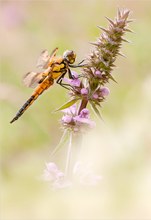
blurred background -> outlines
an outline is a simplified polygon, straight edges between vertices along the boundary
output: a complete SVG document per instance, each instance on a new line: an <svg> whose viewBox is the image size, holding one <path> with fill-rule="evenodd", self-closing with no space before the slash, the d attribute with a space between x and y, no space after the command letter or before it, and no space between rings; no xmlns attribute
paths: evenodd
<svg viewBox="0 0 151 220"><path fill-rule="evenodd" d="M146 219L151 219L151 94L151 45L150 41L151 31L151 0L141 0L130 1L114 0L90 0L22 1L5 1L0 2L1 49L0 70L1 77L0 86L0 100L1 104L0 113L1 194L0 214L2 220L40 220L57 219L61 220L74 219L78 220L97 219L101 220L108 219ZM20 119L13 124L8 123L32 93L32 89L25 88L22 82L22 78L25 73L35 69L37 59L41 51L45 49L51 50L58 46L60 55L67 49L74 49L77 54L77 63L81 61L93 47L88 43L96 40L100 33L97 25L107 27L108 23L104 16L114 19L118 8L129 8L132 12L129 17L136 20L128 26L136 33L127 33L125 37L133 43L129 44L124 43L121 50L128 58L119 57L116 62L117 67L112 73L118 83L111 82L108 86L112 92L103 105L102 114L104 121L100 122L92 116L97 123L95 131L84 138L84 154L94 165L96 172L103 177L101 183L96 187L89 188L81 187L70 190L52 191L48 184L39 180L45 165L50 159L50 153L59 141L62 134L59 121L62 113L54 113L55 109L62 105L68 99L67 92L57 85L45 92Z"/></svg>

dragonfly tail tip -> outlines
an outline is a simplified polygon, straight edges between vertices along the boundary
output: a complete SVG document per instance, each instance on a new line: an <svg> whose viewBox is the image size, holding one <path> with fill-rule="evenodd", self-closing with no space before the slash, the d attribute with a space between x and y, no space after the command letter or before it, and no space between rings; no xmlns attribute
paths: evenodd
<svg viewBox="0 0 151 220"><path fill-rule="evenodd" d="M10 122L12 124L15 120L16 122L16 118L13 118Z"/></svg>

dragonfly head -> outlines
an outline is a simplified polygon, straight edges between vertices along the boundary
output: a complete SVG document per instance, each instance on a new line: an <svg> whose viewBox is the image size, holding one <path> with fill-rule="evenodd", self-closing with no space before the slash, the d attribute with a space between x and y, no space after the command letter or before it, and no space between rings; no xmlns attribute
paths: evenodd
<svg viewBox="0 0 151 220"><path fill-rule="evenodd" d="M75 52L71 50L67 50L63 53L63 57L69 64L73 64L75 62L76 56Z"/></svg>

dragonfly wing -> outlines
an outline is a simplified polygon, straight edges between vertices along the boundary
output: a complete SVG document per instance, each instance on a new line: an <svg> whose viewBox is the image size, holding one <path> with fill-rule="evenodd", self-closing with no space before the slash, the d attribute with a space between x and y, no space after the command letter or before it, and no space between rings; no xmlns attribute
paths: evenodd
<svg viewBox="0 0 151 220"><path fill-rule="evenodd" d="M23 81L24 85L28 87L35 88L39 83L40 82L44 81L43 80L43 73L29 72L24 76Z"/></svg>
<svg viewBox="0 0 151 220"><path fill-rule="evenodd" d="M51 59L56 56L56 55L58 48L57 47L51 52L50 56L50 60Z"/></svg>
<svg viewBox="0 0 151 220"><path fill-rule="evenodd" d="M47 68L50 58L50 56L47 50L43 50L45 51L42 51L38 59L36 67L37 66L39 68L43 69Z"/></svg>
<svg viewBox="0 0 151 220"><path fill-rule="evenodd" d="M49 54L47 50L42 51L42 52L39 58L37 63L37 67L43 69L47 69L48 67L49 66L50 66L53 60L53 59L56 55L58 48L55 48L49 56Z"/></svg>

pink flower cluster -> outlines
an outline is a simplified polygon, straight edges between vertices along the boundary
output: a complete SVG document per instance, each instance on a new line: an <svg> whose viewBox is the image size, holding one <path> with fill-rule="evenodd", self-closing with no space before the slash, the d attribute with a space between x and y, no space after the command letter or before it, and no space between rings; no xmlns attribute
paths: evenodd
<svg viewBox="0 0 151 220"><path fill-rule="evenodd" d="M53 188L63 188L68 187L72 184L70 182L65 180L65 174L61 171L60 171L55 163L51 162L50 163L46 163L46 169L44 171L43 178L45 181L49 181L51 184Z"/></svg>
<svg viewBox="0 0 151 220"><path fill-rule="evenodd" d="M64 81L68 83L71 87L71 89L69 93L71 97L75 98L79 97L80 99L84 99L88 101L91 101L96 103L97 100L98 104L106 98L110 93L110 92L109 88L103 86L99 86L94 90L90 90L92 89L88 86L85 86L83 82L80 79L77 73L73 71L72 70L73 79L64 78ZM94 72L95 76L99 78L103 76L102 75L100 71L98 70Z"/></svg>
<svg viewBox="0 0 151 220"><path fill-rule="evenodd" d="M77 108L76 105L72 105L72 106L64 110L63 109L64 114L61 121L64 128L70 129L75 132L84 131L88 129L88 128L92 128L96 125L95 124L91 119L90 121L89 114L89 110L85 108L83 109L82 110L78 116L77 112Z"/></svg>
<svg viewBox="0 0 151 220"><path fill-rule="evenodd" d="M78 161L75 165L73 169L72 176L72 182L71 180L69 181L65 174L61 171L58 168L56 164L52 162L48 163L46 163L46 167L44 171L43 178L45 181L49 182L54 189L68 188L79 184L85 186L95 186L100 183L100 182L102 179L102 177L98 175L94 174L91 166Z"/></svg>

